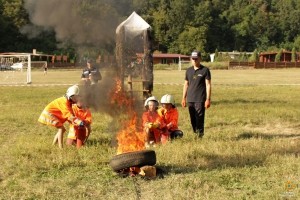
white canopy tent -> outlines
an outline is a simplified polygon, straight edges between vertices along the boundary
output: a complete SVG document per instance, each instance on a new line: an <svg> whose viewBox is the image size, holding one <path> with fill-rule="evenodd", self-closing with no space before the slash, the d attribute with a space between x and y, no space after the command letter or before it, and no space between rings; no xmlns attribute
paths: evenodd
<svg viewBox="0 0 300 200"><path fill-rule="evenodd" d="M141 17L135 12L133 12L129 17L118 26L116 30L116 34L119 34L122 27L124 27L126 36L124 37L129 37L133 38L141 34L143 34L144 31L151 28L151 26Z"/></svg>

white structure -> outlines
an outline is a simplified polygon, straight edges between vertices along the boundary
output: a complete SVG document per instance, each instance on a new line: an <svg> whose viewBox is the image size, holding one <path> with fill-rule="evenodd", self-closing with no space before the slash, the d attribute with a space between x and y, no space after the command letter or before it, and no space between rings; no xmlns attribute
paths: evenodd
<svg viewBox="0 0 300 200"><path fill-rule="evenodd" d="M116 30L116 34L119 34L121 28L124 27L124 32L125 30L126 36L124 37L128 37L133 38L139 35L143 34L144 31L151 28L149 24L135 12L133 12L129 17L118 26Z"/></svg>
<svg viewBox="0 0 300 200"><path fill-rule="evenodd" d="M31 54L25 53L2 53L4 54L0 54L0 59L1 71L5 72L4 79L0 81L4 81L3 80L8 83L10 83L12 79L14 83L18 83L23 82L24 84L23 77L23 70L27 69L26 70L26 82L27 84L31 84ZM18 69L17 69L14 64L17 63L21 63L22 68ZM20 74L16 74L15 71L16 69L22 73L20 76Z"/></svg>
<svg viewBox="0 0 300 200"><path fill-rule="evenodd" d="M234 59L239 56L244 54L249 55L249 56L253 54L253 52L243 52L233 51L231 52L218 52L219 55L227 55L232 59ZM215 54L216 53L212 53L211 55L210 53L210 61L213 62L214 62Z"/></svg>

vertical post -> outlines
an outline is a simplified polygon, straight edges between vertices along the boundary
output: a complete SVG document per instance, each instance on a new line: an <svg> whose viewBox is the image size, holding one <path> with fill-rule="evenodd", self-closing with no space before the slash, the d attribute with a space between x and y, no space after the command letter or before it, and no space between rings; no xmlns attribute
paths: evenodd
<svg viewBox="0 0 300 200"><path fill-rule="evenodd" d="M28 59L27 74L27 84L31 84L32 80L31 82L31 56L32 55L28 54Z"/></svg>
<svg viewBox="0 0 300 200"><path fill-rule="evenodd" d="M117 65L118 71L117 69L118 77L121 82L121 87L123 91L124 89L124 72L125 68L124 63L125 63L124 59L124 51L125 35L125 31L124 27L121 27L120 32L117 34L116 39L116 57Z"/></svg>
<svg viewBox="0 0 300 200"><path fill-rule="evenodd" d="M143 82L143 98L146 99L150 96L152 95L153 85L153 59L151 49L152 48L151 45L150 33L149 29L148 29L144 31L144 57L143 76L142 74Z"/></svg>

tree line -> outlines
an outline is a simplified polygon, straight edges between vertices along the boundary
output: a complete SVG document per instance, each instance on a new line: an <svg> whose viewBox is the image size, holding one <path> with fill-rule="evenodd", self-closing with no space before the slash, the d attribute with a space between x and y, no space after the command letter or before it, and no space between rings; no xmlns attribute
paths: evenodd
<svg viewBox="0 0 300 200"><path fill-rule="evenodd" d="M66 13L65 18L80 15L83 29L93 26L91 16L100 15L99 20L110 20L110 27L103 23L107 32L103 38L95 42L85 38L79 43L72 38L72 34L68 34L65 38L58 34L57 27L47 24L46 28L32 21L34 9L30 10L34 5L43 4L44 0L0 0L0 52L27 52L37 49L45 53L65 53L74 54L79 48L81 53L114 53L115 41L113 37L108 37L115 34L115 28L135 10L141 17L151 25L154 42L154 50L165 53L178 53L188 55L194 48L202 51L204 56L219 51L225 52L234 50L244 52L280 51L280 49L300 51L300 0L294 0L149 0L145 1L137 0L67 0L61 1L53 0L49 2L69 2L72 8ZM29 34L25 32L29 25L39 31Z"/></svg>

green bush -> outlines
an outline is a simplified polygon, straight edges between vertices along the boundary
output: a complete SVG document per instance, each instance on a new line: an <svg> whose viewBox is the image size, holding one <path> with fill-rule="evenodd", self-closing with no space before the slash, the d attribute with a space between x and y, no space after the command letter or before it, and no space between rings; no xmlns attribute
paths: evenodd
<svg viewBox="0 0 300 200"><path fill-rule="evenodd" d="M228 62L201 62L201 64L211 69L228 69ZM179 68L179 64L155 64L154 66L154 70L178 70ZM185 70L192 65L189 63L183 63L181 66L181 70Z"/></svg>
<svg viewBox="0 0 300 200"><path fill-rule="evenodd" d="M203 65L211 69L215 69L216 70L220 69L224 70L225 68L227 71L228 67L228 62L204 62L206 63L202 62Z"/></svg>

